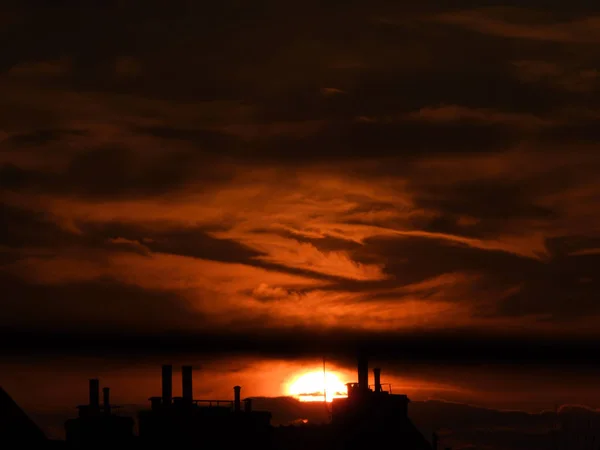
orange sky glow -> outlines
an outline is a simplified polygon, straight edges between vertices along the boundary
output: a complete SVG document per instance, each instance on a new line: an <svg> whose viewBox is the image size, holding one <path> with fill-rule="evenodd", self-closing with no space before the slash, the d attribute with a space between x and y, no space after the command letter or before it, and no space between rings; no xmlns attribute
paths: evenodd
<svg viewBox="0 0 600 450"><path fill-rule="evenodd" d="M290 381L286 390L287 394L293 396L301 401L325 401L330 402L335 398L343 398L347 396L345 383L340 379L339 375L333 372L313 371L308 371L297 375Z"/></svg>
<svg viewBox="0 0 600 450"><path fill-rule="evenodd" d="M433 398L505 408L547 408L560 401L600 406L592 378L600 376L593 357L600 349L600 18L596 2L507 1L480 7L431 1L314 2L167 2L55 2L36 9L27 2L0 2L0 24L11 51L0 53L0 343L0 383L26 408L72 407L84 401L87 377L103 377L123 404L140 405L159 388L157 367L170 360L195 364L195 396L230 398L233 385L240 384L246 397L286 396L319 401L326 383L329 400L345 391L344 383L356 380L352 359L359 348L369 347L386 380L417 399ZM327 358L327 383L322 379L322 357Z"/></svg>

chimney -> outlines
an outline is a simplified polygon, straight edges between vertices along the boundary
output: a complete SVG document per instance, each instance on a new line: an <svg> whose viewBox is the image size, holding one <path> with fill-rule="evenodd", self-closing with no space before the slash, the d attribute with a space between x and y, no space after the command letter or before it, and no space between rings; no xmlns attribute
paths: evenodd
<svg viewBox="0 0 600 450"><path fill-rule="evenodd" d="M432 444L433 450L438 450L439 444L439 439L437 433L434 432L432 435Z"/></svg>
<svg viewBox="0 0 600 450"><path fill-rule="evenodd" d="M99 409L99 379L89 379L89 403L90 409Z"/></svg>
<svg viewBox="0 0 600 450"><path fill-rule="evenodd" d="M248 413L252 412L252 400L248 398L244 400L245 404L245 412Z"/></svg>
<svg viewBox="0 0 600 450"><path fill-rule="evenodd" d="M382 390L381 382L380 378L381 370L380 368L374 368L373 370L374 378L375 392L381 392Z"/></svg>
<svg viewBox="0 0 600 450"><path fill-rule="evenodd" d="M110 390L108 387L104 387L103 390L103 406L104 412L105 414L110 415L111 411L110 398Z"/></svg>
<svg viewBox="0 0 600 450"><path fill-rule="evenodd" d="M192 378L192 366L182 366L182 395L184 402L188 403L192 403L193 399Z"/></svg>
<svg viewBox="0 0 600 450"><path fill-rule="evenodd" d="M239 386L234 386L234 411L236 412L240 412L241 410L241 387Z"/></svg>
<svg viewBox="0 0 600 450"><path fill-rule="evenodd" d="M162 401L164 406L170 405L172 400L172 365L162 365Z"/></svg>
<svg viewBox="0 0 600 450"><path fill-rule="evenodd" d="M365 354L361 352L358 359L358 382L360 390L368 390L368 360Z"/></svg>

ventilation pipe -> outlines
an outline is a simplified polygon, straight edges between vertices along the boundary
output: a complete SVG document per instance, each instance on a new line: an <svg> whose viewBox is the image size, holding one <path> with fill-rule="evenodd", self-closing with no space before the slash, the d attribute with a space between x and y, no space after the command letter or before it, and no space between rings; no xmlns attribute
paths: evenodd
<svg viewBox="0 0 600 450"><path fill-rule="evenodd" d="M183 400L187 403L192 403L193 399L193 394L192 373L192 366L182 366L182 394Z"/></svg>
<svg viewBox="0 0 600 450"><path fill-rule="evenodd" d="M108 387L104 387L103 390L103 405L104 413L108 415L112 414L111 413L110 396L110 390Z"/></svg>
<svg viewBox="0 0 600 450"><path fill-rule="evenodd" d="M381 369L379 368L374 368L373 370L374 378L375 392L382 392L381 379L380 380Z"/></svg>
<svg viewBox="0 0 600 450"><path fill-rule="evenodd" d="M162 365L162 401L164 406L170 405L172 401L172 365Z"/></svg>
<svg viewBox="0 0 600 450"><path fill-rule="evenodd" d="M241 387L239 386L234 386L234 411L236 412L240 412L241 410Z"/></svg>

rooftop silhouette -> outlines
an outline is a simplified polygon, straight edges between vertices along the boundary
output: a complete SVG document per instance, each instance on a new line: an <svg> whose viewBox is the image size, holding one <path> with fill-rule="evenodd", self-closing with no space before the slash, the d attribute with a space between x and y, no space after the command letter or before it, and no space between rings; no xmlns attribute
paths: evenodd
<svg viewBox="0 0 600 450"><path fill-rule="evenodd" d="M348 397L332 399L330 423L318 425L300 423L296 425L275 427L271 424L272 412L255 410L251 398L242 398L242 387L234 385L232 399L194 399L193 394L193 370L191 366L181 366L181 397L173 397L173 366L162 365L160 395L149 397L149 407L138 412L138 435L134 433L135 419L119 413L119 406L112 403L108 386L102 389L102 403L100 399L100 379L89 379L88 402L78 406L79 415L64 422L66 439L62 442L49 441L44 434L4 391L0 389L1 437L22 444L32 444L37 448L61 447L70 449L145 448L157 446L167 448L182 446L190 448L235 449L242 447L273 450L298 449L302 448L351 450L378 447L387 447L408 450L432 450L432 446L411 422L408 416L408 405L410 401L406 395L392 393L391 385L381 384L381 369L373 369L373 384L369 386L369 370L367 357L362 353L358 359L357 382L347 383Z"/></svg>
<svg viewBox="0 0 600 450"><path fill-rule="evenodd" d="M163 445L188 444L197 441L211 448L234 448L240 445L251 445L257 448L268 448L271 415L268 411L253 411L251 399L244 399L244 408L241 407L241 386L234 386L234 399L194 399L192 395L192 366L182 366L182 397L172 397L172 365L163 365L162 370L162 396L150 397L151 409L139 412L139 438L142 445L158 444Z"/></svg>
<svg viewBox="0 0 600 450"><path fill-rule="evenodd" d="M42 445L48 440L43 432L16 403L4 389L0 386L0 447L5 448L9 448L4 446L10 442L18 442L22 445Z"/></svg>
<svg viewBox="0 0 600 450"><path fill-rule="evenodd" d="M99 380L92 378L89 382L89 404L78 406L79 417L67 420L65 424L66 440L68 448L87 449L99 449L111 446L129 447L133 444L134 438L133 430L134 420L129 417L119 416L113 413L113 406L110 402L110 391L108 387L103 388L103 402L101 406L99 399Z"/></svg>

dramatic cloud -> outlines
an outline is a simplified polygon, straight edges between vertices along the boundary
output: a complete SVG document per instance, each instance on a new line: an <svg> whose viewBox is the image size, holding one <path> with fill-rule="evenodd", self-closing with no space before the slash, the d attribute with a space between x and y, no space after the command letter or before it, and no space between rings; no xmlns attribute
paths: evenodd
<svg viewBox="0 0 600 450"><path fill-rule="evenodd" d="M550 14L545 14L540 11L529 11L525 9L507 8L490 8L488 9L470 10L440 14L437 19L442 22L459 25L483 33L505 37L529 40L547 41L561 43L571 43L592 44L600 42L600 16L586 16L570 20L556 21L550 20Z"/></svg>
<svg viewBox="0 0 600 450"><path fill-rule="evenodd" d="M410 6L384 1L331 4L268 1L255 4L172 2L167 6L154 1L86 5L70 1L44 7L34 1L14 2L0 10L6 44L0 54L0 324L8 337L20 330L40 337L34 342L40 349L61 348L99 336L116 347L159 341L168 346L170 333L183 333L174 342L212 342L216 349L232 349L242 341L240 352L263 347L282 357L314 350L319 335L332 351L353 348L364 340L386 347L388 356L407 352L419 360L419 350L434 360L470 347L476 360L536 358L518 351L523 338L542 350L548 336L557 336L538 357L549 363L561 362L560 342L569 342L573 353L598 339L600 281L596 272L600 256L600 127L600 21L591 4L507 0L503 6L460 4L452 7L429 1ZM446 338L449 346L435 353L432 343ZM467 342L479 339L482 346L468 347Z"/></svg>

